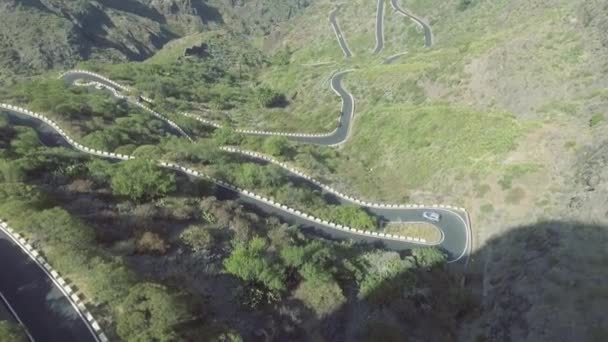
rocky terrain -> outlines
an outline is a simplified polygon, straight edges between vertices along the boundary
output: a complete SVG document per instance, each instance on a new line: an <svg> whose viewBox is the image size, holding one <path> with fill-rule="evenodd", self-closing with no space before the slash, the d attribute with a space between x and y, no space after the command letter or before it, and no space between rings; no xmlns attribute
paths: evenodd
<svg viewBox="0 0 608 342"><path fill-rule="evenodd" d="M248 2L241 1L173 0L8 0L0 2L0 76L29 75L56 68L69 68L84 60L107 62L141 61L151 56L171 40L221 25L225 16L230 25L223 26L228 30L243 33L254 31L267 31L278 22L289 19L309 4L309 0L298 0L283 2L259 0Z"/></svg>

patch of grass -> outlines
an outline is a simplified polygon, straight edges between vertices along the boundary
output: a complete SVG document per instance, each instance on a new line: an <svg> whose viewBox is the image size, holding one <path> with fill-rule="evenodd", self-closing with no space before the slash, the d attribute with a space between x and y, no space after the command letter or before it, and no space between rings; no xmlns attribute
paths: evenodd
<svg viewBox="0 0 608 342"><path fill-rule="evenodd" d="M167 44L153 56L146 60L145 63L158 64L171 63L175 62L179 58L183 56L185 49L200 44L205 41L209 34L201 33L191 35L178 39L172 41Z"/></svg>
<svg viewBox="0 0 608 342"><path fill-rule="evenodd" d="M539 171L543 167L538 164L527 163L524 164L509 165L506 169L502 177L498 182L503 190L511 189L513 180L521 177L527 174Z"/></svg>
<svg viewBox="0 0 608 342"><path fill-rule="evenodd" d="M518 204L525 198L526 194L525 190L523 188L517 187L512 189L507 193L505 200L507 204Z"/></svg>
<svg viewBox="0 0 608 342"><path fill-rule="evenodd" d="M426 241L432 243L440 241L441 237L441 234L438 228L433 225L429 223L399 223L393 222L386 225L384 229L384 233L396 235L415 237L426 239Z"/></svg>
<svg viewBox="0 0 608 342"><path fill-rule="evenodd" d="M576 141L575 141L569 140L571 141L567 141L564 145L565 148L568 149L573 149L575 148L577 144Z"/></svg>
<svg viewBox="0 0 608 342"><path fill-rule="evenodd" d="M483 184L479 185L475 185L474 190L477 198L483 198L491 189L490 185L486 184Z"/></svg>
<svg viewBox="0 0 608 342"><path fill-rule="evenodd" d="M589 122L589 126L592 127L596 126L604 120L604 114L600 113L595 113L591 118Z"/></svg>
<svg viewBox="0 0 608 342"><path fill-rule="evenodd" d="M462 107L450 106L438 103L418 106L405 104L386 106L378 106L360 114L350 141L345 145L342 158L342 166L337 171L344 173L347 179L353 179L360 184L365 184L367 189L374 193L390 187L392 193L397 188L407 189L422 186L440 172L443 178L447 174L472 173L482 173L489 169L498 157L516 148L518 138L527 130L526 126L518 123L510 114L497 112L485 113ZM373 164L373 173L368 171Z"/></svg>
<svg viewBox="0 0 608 342"><path fill-rule="evenodd" d="M494 206L492 204L488 203L486 204L485 204L480 207L480 211L485 214L489 214L494 212Z"/></svg>

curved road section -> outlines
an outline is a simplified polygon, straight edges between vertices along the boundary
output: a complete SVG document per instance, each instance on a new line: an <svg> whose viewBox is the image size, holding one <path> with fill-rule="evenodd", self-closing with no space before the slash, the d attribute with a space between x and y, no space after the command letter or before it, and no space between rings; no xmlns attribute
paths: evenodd
<svg viewBox="0 0 608 342"><path fill-rule="evenodd" d="M376 45L373 53L378 53L383 50L384 44L384 27L383 29L384 21L384 10L385 0L378 0L377 6L376 27Z"/></svg>
<svg viewBox="0 0 608 342"><path fill-rule="evenodd" d="M266 136L273 135L279 135L284 136L294 141L311 144L334 146L340 145L347 141L350 135L355 109L355 101L353 96L342 85L342 81L345 75L353 70L346 70L334 74L331 79L331 88L341 99L341 108L338 123L338 127L331 132L326 134L283 133L277 132L267 132L248 130L236 130L237 132L246 134ZM110 89L115 89L115 85L106 79L96 74L73 71L63 75L62 79L70 84L76 84L77 81L84 81L100 83Z"/></svg>
<svg viewBox="0 0 608 342"><path fill-rule="evenodd" d="M337 6L334 10L330 12L329 17L329 21L331 24L343 53L346 58L348 58L352 57L352 54L344 38L336 18L336 14L340 7L341 6Z"/></svg>
<svg viewBox="0 0 608 342"><path fill-rule="evenodd" d="M425 38L425 46L428 48L432 47L433 43L433 37L432 30L429 24L428 24L421 18L417 16L402 9L398 3L398 0L391 0L391 4L393 8L400 14L404 16L409 18L415 22L424 30Z"/></svg>
<svg viewBox="0 0 608 342"><path fill-rule="evenodd" d="M0 260L2 260L2 269L0 273L0 290L15 313L27 328L34 341L72 341L76 342L97 341L87 325L79 315L70 302L45 273L30 257L5 234L0 230Z"/></svg>
<svg viewBox="0 0 608 342"><path fill-rule="evenodd" d="M437 227L442 231L443 239L439 244L430 244L422 242L406 241L398 238L374 236L364 232L339 229L328 222L316 220L303 213L290 210L285 206L268 200L261 199L256 195L243 189L239 189L229 184L211 179L218 185L218 198L235 198L246 204L250 204L258 210L281 217L286 221L303 227L320 231L331 237L341 239L352 239L357 241L380 242L390 249L399 250L408 250L414 247L429 246L436 246L447 252L449 262L466 265L468 252L470 247L470 238L466 214L444 208L415 206L415 208L400 208L394 205L390 208L364 207L368 211L372 212L383 220L393 222L419 222L423 220L422 213L429 210L435 211L443 216ZM76 143L60 128L51 126L33 113L28 113L6 106L2 106L1 110L22 123L32 125L41 135L41 141L57 141L62 145L67 145L86 153L107 158L122 159L114 154L100 151L93 151ZM162 165L181 172L191 176L206 177L176 165L168 165ZM42 122L45 128L39 127Z"/></svg>

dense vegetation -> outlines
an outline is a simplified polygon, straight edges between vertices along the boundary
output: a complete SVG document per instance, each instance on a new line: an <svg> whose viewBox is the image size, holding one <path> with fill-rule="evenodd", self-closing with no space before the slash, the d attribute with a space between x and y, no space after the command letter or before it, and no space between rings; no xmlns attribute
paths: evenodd
<svg viewBox="0 0 608 342"><path fill-rule="evenodd" d="M20 326L16 323L11 322L2 320L0 320L0 342L24 342L28 341L27 337Z"/></svg>
<svg viewBox="0 0 608 342"><path fill-rule="evenodd" d="M436 37L434 48L424 49L417 25L386 7L384 51L373 55L376 1L354 0L341 6L338 16L343 33L355 56L345 61L326 17L336 4L327 0L20 1L10 0L0 3L0 92L3 100L48 113L81 142L91 147L138 156L133 162L110 163L62 149L43 148L36 133L30 128L0 123L0 214L44 251L53 264L87 295L112 338L135 341L158 339L195 341L284 340L479 340L602 340L608 330L602 311L606 290L601 288L605 267L605 227L555 223L532 225L510 236L513 222L531 222L546 216L604 223L605 185L606 86L607 6L603 1L456 0L452 1L414 0L400 4L430 22ZM483 271L483 307L468 321L475 307L457 277L445 271L445 257L439 251L424 249L406 253L325 240L252 213L232 200L217 201L215 186L155 167L154 160L173 160L328 220L370 230L378 229L378 219L357 207L336 205L317 189L293 178L279 168L219 151L226 144L274 155L353 195L385 202L442 202L468 207L474 223L474 241L481 251L471 269ZM231 127L315 133L334 130L340 102L326 82L333 71L353 68L343 83L357 101L356 119L349 142L340 149L295 145L282 138L253 138L234 133ZM154 108L172 118L197 139L193 144L170 134L164 123L102 91L68 86L43 72L56 68L67 69L79 64L137 89L125 95L152 97ZM217 131L176 114L185 110L226 125ZM383 65L384 58L406 50L408 54ZM485 238L504 234L495 242L484 247ZM15 332L1 323L0 336ZM18 82L22 75L42 75Z"/></svg>
<svg viewBox="0 0 608 342"><path fill-rule="evenodd" d="M191 340L194 336L237 340L240 333L244 338L254 332L235 322L241 319L226 313L211 314L221 305L245 311L244 316L260 310L272 316L277 315L275 307L286 306L306 320L328 319L350 301L365 301L371 310L387 310L388 299L404 291L414 293L419 283L402 279L416 279L431 269L438 276L444 274L445 257L440 252L421 250L405 256L368 247L313 239L272 219L264 219L244 211L234 203L218 201L208 195L209 187L193 186L189 180L167 175L154 167L145 158L112 164L60 148L49 149L32 142L23 144L33 132L30 128L5 124L1 128L2 160L0 190L0 214L45 253L50 262L97 304L95 312L107 329L126 341L158 339L163 340ZM152 273L136 261L144 258L155 264L168 255L181 255L173 261L191 268L188 272L173 273L171 266ZM235 280L221 280L222 286L232 288L234 303L213 295L218 289L209 288L201 293L195 284L203 278L212 285L222 278L224 274L233 276ZM283 320L272 334L291 339L311 333L300 329L292 331L288 327L294 323ZM295 298L309 313L301 312L290 304ZM203 305L201 296L217 297ZM181 227L177 236L167 227ZM393 303L388 308L397 315L398 307ZM194 266L206 259L207 267ZM138 177L133 177L135 165ZM116 195L107 197L110 190ZM167 188L168 180L174 185ZM98 210L100 204L106 209Z"/></svg>

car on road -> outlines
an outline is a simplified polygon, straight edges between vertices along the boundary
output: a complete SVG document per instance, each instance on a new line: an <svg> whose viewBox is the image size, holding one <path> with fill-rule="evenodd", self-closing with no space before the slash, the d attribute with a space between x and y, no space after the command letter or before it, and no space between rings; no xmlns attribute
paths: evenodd
<svg viewBox="0 0 608 342"><path fill-rule="evenodd" d="M425 211L422 215L424 218L430 221L437 222L439 222L441 218L441 216L439 213L435 212Z"/></svg>

